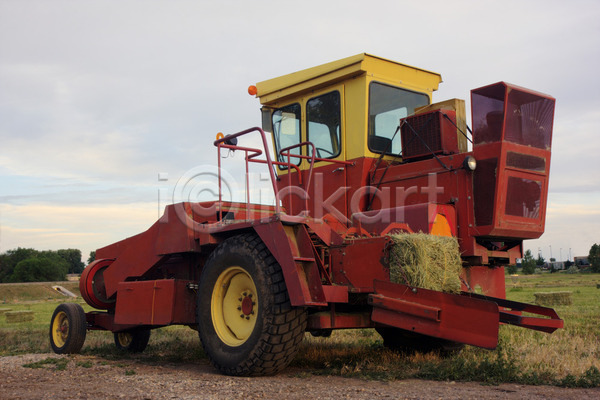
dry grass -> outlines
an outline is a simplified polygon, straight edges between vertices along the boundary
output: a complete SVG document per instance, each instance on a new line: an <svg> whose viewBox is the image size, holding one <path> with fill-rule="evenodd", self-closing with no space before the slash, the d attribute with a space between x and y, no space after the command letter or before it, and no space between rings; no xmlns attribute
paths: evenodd
<svg viewBox="0 0 600 400"><path fill-rule="evenodd" d="M392 282L401 283L422 288L452 293L460 293L461 285L460 276L462 269L459 247L456 238L417 233L413 234L395 234L390 236L394 243L390 251L390 278Z"/></svg>
<svg viewBox="0 0 600 400"><path fill-rule="evenodd" d="M572 305L572 300L571 296L572 292L568 291L563 291L561 292L546 292L534 293L535 299L535 304L546 306L565 305Z"/></svg>
<svg viewBox="0 0 600 400"><path fill-rule="evenodd" d="M418 378L496 383L507 382L587 387L600 385L600 289L595 288L600 282L600 274L546 274L518 278L518 283L513 283L511 277L507 277L507 297L512 300L533 303L535 293L542 291L571 291L573 304L554 307L565 322L565 328L548 334L511 326L501 326L500 331L500 347L494 351L467 346L457 353L447 357L436 353L422 354L400 354L384 348L381 337L372 329L344 330L334 331L330 338L313 338L308 333L290 370L301 374L341 375L383 380ZM148 349L141 355L131 356L116 352L112 336L109 332L89 331L83 350L84 354L91 354L108 359L131 357L145 361L193 361L205 357L196 332L186 327L174 326L153 331ZM16 302L9 305L14 310L32 310L35 316L34 321L9 324L0 317L0 356L14 354L51 352L48 341L48 326L52 312L60 301L54 300L30 303Z"/></svg>
<svg viewBox="0 0 600 400"><path fill-rule="evenodd" d="M29 310L24 310L20 311L14 311L6 312L5 315L7 324L8 323L12 323L32 321L34 319L34 315L33 311Z"/></svg>

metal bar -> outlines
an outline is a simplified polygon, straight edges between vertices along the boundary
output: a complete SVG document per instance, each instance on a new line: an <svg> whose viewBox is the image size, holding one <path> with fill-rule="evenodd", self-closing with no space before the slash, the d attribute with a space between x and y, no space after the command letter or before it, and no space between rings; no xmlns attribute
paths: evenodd
<svg viewBox="0 0 600 400"><path fill-rule="evenodd" d="M246 183L246 200L247 198L246 207L246 219L250 219L250 201L249 174L249 167L248 150L246 150L245 153L246 174L245 185Z"/></svg>
<svg viewBox="0 0 600 400"><path fill-rule="evenodd" d="M222 221L222 195L221 180L222 182L221 175L221 144L220 141L218 145L217 143L218 155L218 196L219 212L218 210L219 215L218 219Z"/></svg>
<svg viewBox="0 0 600 400"><path fill-rule="evenodd" d="M500 322L523 327L530 329L551 333L564 326L564 321L558 315L554 309L546 307L509 300L476 294L463 292L462 295L478 299L486 300L496 303L500 310ZM544 318L520 315L521 312L540 315L544 316L549 318ZM499 308L509 308L512 310L503 310Z"/></svg>
<svg viewBox="0 0 600 400"><path fill-rule="evenodd" d="M374 306L415 316L421 318L427 319L438 322L441 320L441 309L437 307L432 307L413 302L406 301L387 297L377 294L369 296L369 303Z"/></svg>

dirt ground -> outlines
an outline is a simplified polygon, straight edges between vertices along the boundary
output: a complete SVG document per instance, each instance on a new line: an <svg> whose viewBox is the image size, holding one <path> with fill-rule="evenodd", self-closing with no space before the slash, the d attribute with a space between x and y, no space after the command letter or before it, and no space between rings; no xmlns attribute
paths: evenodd
<svg viewBox="0 0 600 400"><path fill-rule="evenodd" d="M0 357L0 399L217 399L310 399L504 399L525 398L529 400L540 399L600 399L600 389L568 389L544 386L528 386L512 384L504 384L497 386L486 386L476 383L442 382L415 380L384 382L325 376L313 376L301 370L291 368L274 377L245 378L221 376L205 360L194 363L142 363L128 360L110 361L100 358L80 355L67 357L53 354L33 354L18 356ZM41 368L27 368L22 365L48 359L66 358L67 364L65 370L57 370L55 364L46 364Z"/></svg>

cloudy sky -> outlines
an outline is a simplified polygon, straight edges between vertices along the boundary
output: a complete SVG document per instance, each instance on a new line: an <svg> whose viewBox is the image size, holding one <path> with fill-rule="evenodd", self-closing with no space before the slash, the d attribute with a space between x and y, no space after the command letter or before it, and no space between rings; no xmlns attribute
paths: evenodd
<svg viewBox="0 0 600 400"><path fill-rule="evenodd" d="M167 203L180 177L197 165L216 165L216 153L211 144L217 132L232 133L260 124L259 101L246 93L247 85L298 70L364 52L442 73L444 82L434 97L435 102L454 97L468 99L470 89L503 80L550 94L557 99L546 233L538 240L526 242L525 248L556 258L587 254L591 245L600 241L600 5L597 1L397 1L212 1L0 1L0 253L19 246L40 249L79 248L85 253L147 229L157 218L160 200Z"/></svg>

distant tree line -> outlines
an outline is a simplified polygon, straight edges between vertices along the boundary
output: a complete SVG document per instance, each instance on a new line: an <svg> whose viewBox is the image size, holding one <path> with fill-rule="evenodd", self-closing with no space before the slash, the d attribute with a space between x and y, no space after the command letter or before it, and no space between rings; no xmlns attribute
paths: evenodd
<svg viewBox="0 0 600 400"><path fill-rule="evenodd" d="M23 282L60 281L66 280L66 274L77 274L82 272L85 266L81 260L82 256L81 251L77 249L65 249L54 251L49 250L45 251L40 251L29 248L17 248L0 254L0 283Z"/></svg>
<svg viewBox="0 0 600 400"><path fill-rule="evenodd" d="M598 244L594 244L590 249L588 257L588 262L589 260L591 270L594 272L600 272L600 245Z"/></svg>
<svg viewBox="0 0 600 400"><path fill-rule="evenodd" d="M521 272L524 274L531 274L535 273L536 267L541 267L545 265L545 259L539 254L536 260L532 254L531 250L526 250L526 251L521 261ZM590 265L590 271L596 273L600 273L600 244L593 244L590 249L588 257L588 261ZM509 265L506 267L509 274L516 274L518 270L517 265ZM571 261L564 261L564 267L568 268L576 264ZM550 258L550 262L552 263L556 261L554 258ZM556 271L553 266L550 272L554 272Z"/></svg>

